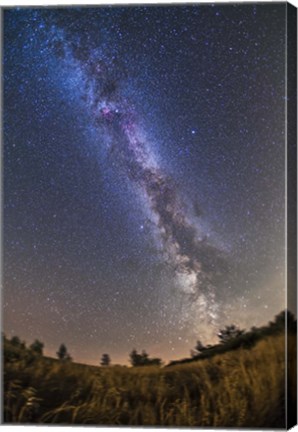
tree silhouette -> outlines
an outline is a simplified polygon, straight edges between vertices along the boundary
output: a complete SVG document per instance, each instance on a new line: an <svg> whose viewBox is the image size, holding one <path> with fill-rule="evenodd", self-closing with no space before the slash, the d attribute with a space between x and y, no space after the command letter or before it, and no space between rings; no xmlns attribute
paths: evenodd
<svg viewBox="0 0 298 432"><path fill-rule="evenodd" d="M111 362L111 360L109 354L106 354L106 353L102 355L101 361L100 365L103 366L109 366Z"/></svg>
<svg viewBox="0 0 298 432"><path fill-rule="evenodd" d="M56 353L59 359L62 360L66 360L71 361L72 359L67 350L66 346L63 344L61 344L57 353Z"/></svg>
<svg viewBox="0 0 298 432"><path fill-rule="evenodd" d="M286 322L288 327L292 327L296 322L295 317L293 313L287 309L286 309L275 316L274 323L271 324L274 326L276 326L282 329L284 329L286 324Z"/></svg>
<svg viewBox="0 0 298 432"><path fill-rule="evenodd" d="M13 336L11 339L11 344L14 346L19 346L21 345L21 341L19 337L17 336Z"/></svg>
<svg viewBox="0 0 298 432"><path fill-rule="evenodd" d="M198 340L194 348L194 349L191 350L191 355L192 357L196 357L202 353L202 352L211 347L209 345L205 346L203 344L200 340Z"/></svg>
<svg viewBox="0 0 298 432"><path fill-rule="evenodd" d="M16 347L21 348L25 348L26 346L25 347L25 342L22 342L18 336L13 336L10 341L13 346Z"/></svg>
<svg viewBox="0 0 298 432"><path fill-rule="evenodd" d="M244 334L245 330L242 330L234 325L229 325L219 331L218 336L221 344L222 342L223 344Z"/></svg>
<svg viewBox="0 0 298 432"><path fill-rule="evenodd" d="M141 361L141 363L144 365L148 364L149 358L149 357L148 353L144 350L143 349L140 355Z"/></svg>
<svg viewBox="0 0 298 432"><path fill-rule="evenodd" d="M162 363L162 359L158 358L150 358L152 359L148 359L147 364L148 365L162 366L163 362Z"/></svg>
<svg viewBox="0 0 298 432"><path fill-rule="evenodd" d="M135 367L139 366L143 366L152 365L161 366L163 361L159 358L149 358L149 356L145 350L144 350L139 354L134 348L130 354L130 359L131 365Z"/></svg>
<svg viewBox="0 0 298 432"><path fill-rule="evenodd" d="M135 349L134 348L130 354L130 361L132 366L139 366L140 364L140 353L139 355Z"/></svg>
<svg viewBox="0 0 298 432"><path fill-rule="evenodd" d="M42 342L37 339L30 345L30 350L39 355L43 355L43 351L44 345Z"/></svg>

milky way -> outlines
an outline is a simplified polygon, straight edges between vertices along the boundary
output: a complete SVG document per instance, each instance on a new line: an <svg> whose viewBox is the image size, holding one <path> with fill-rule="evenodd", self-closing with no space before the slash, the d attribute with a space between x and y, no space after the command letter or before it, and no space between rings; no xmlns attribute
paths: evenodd
<svg viewBox="0 0 298 432"><path fill-rule="evenodd" d="M55 345L63 339L72 354L82 361L95 362L102 348L121 361L126 361L129 348L147 348L151 353L169 358L186 355L197 338L212 342L221 325L232 322L245 327L263 322L282 309L284 271L283 230L284 154L284 22L281 17L282 5L258 6L251 4L172 7L28 9L17 8L5 11L4 57L5 63L4 97L5 169L5 320L7 331L28 339L38 337L44 341L49 353L55 352Z"/></svg>
<svg viewBox="0 0 298 432"><path fill-rule="evenodd" d="M216 302L216 287L214 283L215 276L224 269L223 259L219 250L209 244L205 237L200 239L197 228L188 220L185 206L180 197L171 178L165 174L155 161L150 145L142 135L135 114L128 101L123 99L118 88L119 84L112 77L113 73L97 53L86 53L86 48L75 44L72 50L69 41L55 37L54 50L59 50L59 57L80 75L84 88L82 97L91 114L93 120L107 143L111 157L117 160L123 172L139 189L148 204L153 216L152 222L157 227L159 236L162 243L162 251L165 259L171 266L176 276L178 288L183 295L183 300L180 322L185 318L190 317L194 327L194 319L202 324L216 324L218 306ZM189 315L186 311L192 308L196 310L195 316Z"/></svg>

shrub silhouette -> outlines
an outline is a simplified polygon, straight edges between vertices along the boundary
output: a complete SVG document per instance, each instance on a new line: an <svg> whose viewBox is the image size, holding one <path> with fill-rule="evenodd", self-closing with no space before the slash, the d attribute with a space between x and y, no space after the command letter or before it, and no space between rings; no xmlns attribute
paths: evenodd
<svg viewBox="0 0 298 432"><path fill-rule="evenodd" d="M44 344L37 339L30 345L31 352L32 350L35 354L42 355L43 355L43 352Z"/></svg>
<svg viewBox="0 0 298 432"><path fill-rule="evenodd" d="M245 331L239 328L232 324L233 325L229 325L219 331L218 336L220 343L225 343L233 339L237 338L243 334L244 334Z"/></svg>
<svg viewBox="0 0 298 432"><path fill-rule="evenodd" d="M103 354L101 360L100 365L103 366L109 366L111 362L111 360L109 354L105 354L107 353Z"/></svg>
<svg viewBox="0 0 298 432"><path fill-rule="evenodd" d="M61 360L72 361L72 357L70 355L67 351L67 349L65 345L63 344L61 344L57 353L56 353L59 359Z"/></svg>
<svg viewBox="0 0 298 432"><path fill-rule="evenodd" d="M149 358L149 356L145 350L144 350L139 354L134 348L130 354L130 359L131 365L135 367L140 366L147 366L151 365L160 366L162 365L162 360L159 358Z"/></svg>

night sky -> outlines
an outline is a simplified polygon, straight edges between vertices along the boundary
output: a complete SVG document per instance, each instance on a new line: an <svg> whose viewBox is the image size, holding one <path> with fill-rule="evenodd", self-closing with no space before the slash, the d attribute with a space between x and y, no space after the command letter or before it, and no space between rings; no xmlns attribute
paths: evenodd
<svg viewBox="0 0 298 432"><path fill-rule="evenodd" d="M113 362L127 363L129 352L134 348L168 360L187 356L198 338L207 343L216 342L216 332L224 325L234 323L244 328L264 324L285 307L285 217L284 213L285 169L285 3L217 5L212 5L70 8L13 8L4 10L4 101L3 119L4 127L3 165L4 173L3 285L4 332L9 336L17 335L30 344L36 337L45 343L45 354L54 356L60 344L64 342L75 361L98 364L103 352L109 353Z"/></svg>

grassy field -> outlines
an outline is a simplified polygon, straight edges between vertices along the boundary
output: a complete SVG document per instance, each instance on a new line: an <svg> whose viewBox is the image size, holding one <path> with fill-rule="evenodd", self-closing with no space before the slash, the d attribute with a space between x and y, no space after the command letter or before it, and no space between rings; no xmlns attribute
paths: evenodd
<svg viewBox="0 0 298 432"><path fill-rule="evenodd" d="M153 366L132 368L119 366L103 368L83 365L40 357L15 359L4 363L4 423L41 423L107 425L139 425L233 427L285 427L285 420L285 339L283 334L266 337L249 350L241 348L203 360L161 368ZM291 334L289 344L295 346L295 336Z"/></svg>

